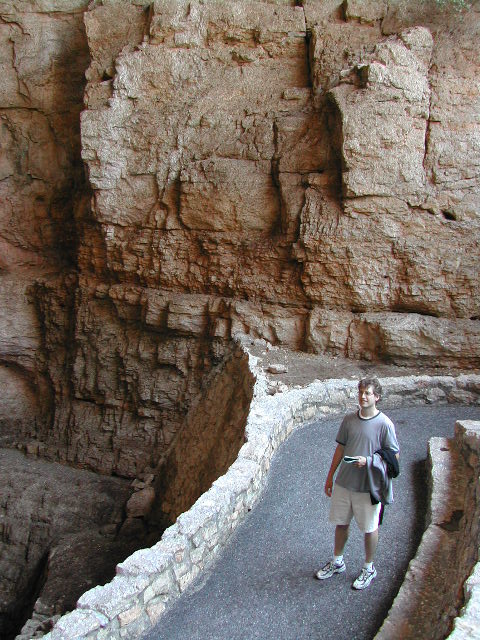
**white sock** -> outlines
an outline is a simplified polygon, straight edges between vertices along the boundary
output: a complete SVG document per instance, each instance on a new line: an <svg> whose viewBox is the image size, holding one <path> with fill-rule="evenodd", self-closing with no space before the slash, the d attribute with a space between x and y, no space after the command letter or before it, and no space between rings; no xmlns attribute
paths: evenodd
<svg viewBox="0 0 480 640"><path fill-rule="evenodd" d="M334 564L339 565L343 562L343 555L335 556L334 554L333 559Z"/></svg>
<svg viewBox="0 0 480 640"><path fill-rule="evenodd" d="M373 562L365 562L364 564L364 568L370 572L373 570Z"/></svg>

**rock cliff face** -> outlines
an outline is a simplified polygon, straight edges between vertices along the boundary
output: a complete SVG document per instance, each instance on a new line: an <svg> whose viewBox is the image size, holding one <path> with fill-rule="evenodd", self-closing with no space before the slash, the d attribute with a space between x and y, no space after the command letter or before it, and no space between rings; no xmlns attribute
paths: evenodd
<svg viewBox="0 0 480 640"><path fill-rule="evenodd" d="M182 2L57 2L2 3L2 164L0 374L6 394L1 407L2 437L6 443L29 442L30 449L50 458L131 477L156 464L168 450L208 372L221 360L230 337L242 332L293 348L356 358L474 367L479 364L478 255L478 51L473 45L479 29L477 6L463 13L412 2Z"/></svg>
<svg viewBox="0 0 480 640"><path fill-rule="evenodd" d="M240 435L227 429L235 402L198 404L212 378L224 375L231 338L242 333L297 350L407 365L478 367L480 362L479 268L480 209L479 48L480 13L476 1L466 12L415 0L250 0L130 0L11 0L0 3L1 126L0 193L0 437L3 445L21 447L32 455L130 479L159 469L158 487L167 495L169 518L182 506L169 492L189 494L182 479L165 488L168 467L189 469L188 437L203 441L206 422L218 408L217 428L231 434L217 471L226 466ZM246 390L237 409L242 416L249 396ZM203 422L194 421L198 406Z"/></svg>
<svg viewBox="0 0 480 640"><path fill-rule="evenodd" d="M126 391L118 389L119 363L126 360L116 342L123 332L133 373L124 377L135 408L149 404L150 417L127 417L128 424L171 422L172 412L179 410L179 358L174 356L166 381L163 367L145 384L155 362L139 363L151 349L131 347L140 339L154 345L159 359L174 340L208 349L242 331L276 344L351 357L470 367L479 363L478 280L478 125L475 120L478 85L471 81L477 53L469 45L478 29L477 10L446 16L433 5L428 13L405 3L349 2L343 3L293 2L158 2L94 6L84 15L91 56L81 127L82 152L93 193L90 213L97 226L97 243L85 236L78 252L82 276L76 319L78 335L75 362L74 388L80 396L111 406L115 395L123 403ZM183 397L188 406L208 365L184 367L182 381L190 378ZM133 473L138 463L112 460L111 467ZM118 323L136 321L134 336ZM94 371L105 356L109 361L99 376ZM79 401L74 420L85 411ZM113 343L106 354L107 330Z"/></svg>
<svg viewBox="0 0 480 640"><path fill-rule="evenodd" d="M1 554L0 607L0 635L7 639L23 624L39 594L40 598L36 604L37 624L74 607L79 595L87 589L114 575L115 563L125 558L135 547L131 540L115 538L114 533L122 518L123 504L129 493L128 481L107 477L37 460L27 460L20 452L0 450L0 466L2 470L0 513L0 550ZM48 589L43 588L48 574ZM72 577L66 581L65 573Z"/></svg>

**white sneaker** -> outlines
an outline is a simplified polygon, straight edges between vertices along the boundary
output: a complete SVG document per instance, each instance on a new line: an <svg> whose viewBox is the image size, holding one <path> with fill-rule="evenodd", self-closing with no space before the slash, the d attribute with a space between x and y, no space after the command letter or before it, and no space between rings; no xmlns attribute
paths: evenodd
<svg viewBox="0 0 480 640"><path fill-rule="evenodd" d="M363 566L361 573L353 583L352 586L353 588L358 590L365 589L377 575L376 568L372 564L372 570L370 571Z"/></svg>
<svg viewBox="0 0 480 640"><path fill-rule="evenodd" d="M337 564L332 561L327 562L321 569L317 571L316 576L319 580L323 580L331 577L335 574L344 572L346 569L345 563L342 559L341 563Z"/></svg>

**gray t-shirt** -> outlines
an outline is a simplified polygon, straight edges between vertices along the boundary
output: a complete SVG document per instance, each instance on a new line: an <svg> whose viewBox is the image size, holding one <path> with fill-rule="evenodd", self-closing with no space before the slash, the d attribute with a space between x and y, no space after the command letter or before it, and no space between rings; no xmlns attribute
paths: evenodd
<svg viewBox="0 0 480 640"><path fill-rule="evenodd" d="M336 438L337 442L345 447L344 456L371 456L379 449L391 449L396 453L400 452L393 423L382 411L372 418L361 418L358 412L345 415ZM341 461L335 482L347 490L358 492L369 492L366 466L359 468Z"/></svg>

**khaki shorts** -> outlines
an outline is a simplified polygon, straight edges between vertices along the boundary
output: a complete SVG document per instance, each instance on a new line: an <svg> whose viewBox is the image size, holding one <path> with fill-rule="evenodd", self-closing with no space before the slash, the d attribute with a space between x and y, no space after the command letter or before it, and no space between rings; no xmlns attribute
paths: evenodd
<svg viewBox="0 0 480 640"><path fill-rule="evenodd" d="M336 484L335 483L331 501L329 519L330 522L336 525L349 525L353 516L361 531L365 533L369 533L373 532L378 528L378 524L381 504L371 505L370 493L356 492L350 491Z"/></svg>

